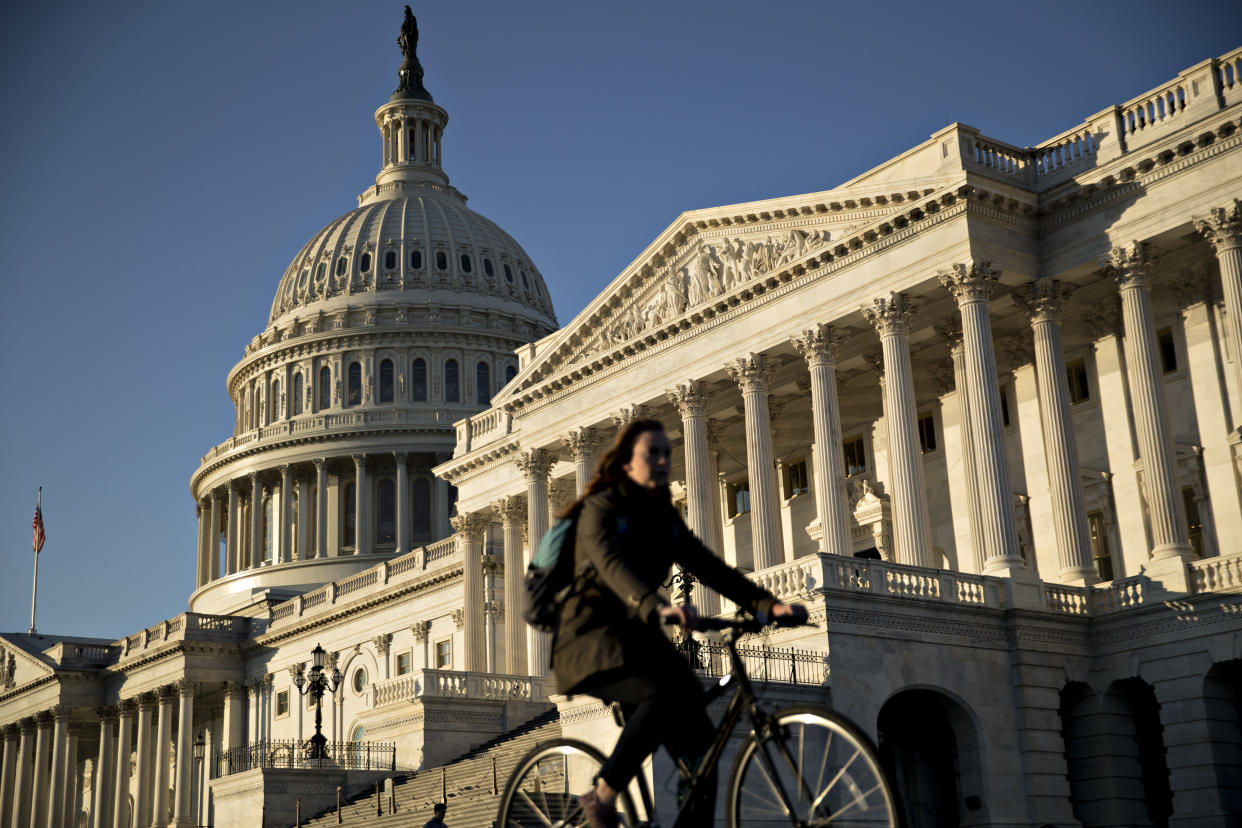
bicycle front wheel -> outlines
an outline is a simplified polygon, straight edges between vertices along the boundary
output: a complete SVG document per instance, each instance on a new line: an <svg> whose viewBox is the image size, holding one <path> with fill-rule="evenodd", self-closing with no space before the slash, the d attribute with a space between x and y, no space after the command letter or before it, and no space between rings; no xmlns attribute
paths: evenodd
<svg viewBox="0 0 1242 828"><path fill-rule="evenodd" d="M558 739L539 744L524 756L511 776L501 801L496 823L499 828L582 828L588 824L579 801L580 795L592 789L605 757L591 745L571 739ZM618 809L622 826L636 826L635 811L629 792L622 792L618 799Z"/></svg>
<svg viewBox="0 0 1242 828"><path fill-rule="evenodd" d="M836 828L898 828L896 798L882 770L876 751L869 739L850 722L827 708L809 706L789 708L775 713L773 734L764 741L752 735L745 741L737 757L730 782L728 806L729 828L759 828L763 826L832 826Z"/></svg>

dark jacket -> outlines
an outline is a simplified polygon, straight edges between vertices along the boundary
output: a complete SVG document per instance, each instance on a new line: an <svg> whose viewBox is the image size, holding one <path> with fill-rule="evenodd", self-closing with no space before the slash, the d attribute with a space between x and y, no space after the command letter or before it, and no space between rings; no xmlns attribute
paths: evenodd
<svg viewBox="0 0 1242 828"><path fill-rule="evenodd" d="M625 480L584 500L578 521L575 549L576 587L562 606L559 626L553 646L552 666L560 693L574 692L596 675L624 667L629 675L661 670L680 658L658 625L658 608L665 602L658 591L675 562L691 572L703 583L753 612L768 612L777 599L715 556L687 527L665 493L652 494Z"/></svg>

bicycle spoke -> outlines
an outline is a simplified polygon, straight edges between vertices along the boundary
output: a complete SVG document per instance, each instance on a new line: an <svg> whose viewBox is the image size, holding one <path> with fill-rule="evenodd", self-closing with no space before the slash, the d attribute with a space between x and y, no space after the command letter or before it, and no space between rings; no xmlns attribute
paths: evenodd
<svg viewBox="0 0 1242 828"><path fill-rule="evenodd" d="M854 753L849 760L845 762L837 773L814 801L812 805L813 809L818 807L822 801L835 787L837 783L861 753L861 749L856 749Z"/></svg>
<svg viewBox="0 0 1242 828"><path fill-rule="evenodd" d="M517 794L546 828L551 828L553 824L546 815L545 810L538 807L525 791L518 790ZM521 823L515 823L510 818L510 822L518 826L518 828L522 828Z"/></svg>
<svg viewBox="0 0 1242 828"><path fill-rule="evenodd" d="M880 782L877 780L877 784L867 791L862 792L852 800L828 816L827 820L829 824L851 809L856 806L865 805L867 797L869 796L880 788Z"/></svg>

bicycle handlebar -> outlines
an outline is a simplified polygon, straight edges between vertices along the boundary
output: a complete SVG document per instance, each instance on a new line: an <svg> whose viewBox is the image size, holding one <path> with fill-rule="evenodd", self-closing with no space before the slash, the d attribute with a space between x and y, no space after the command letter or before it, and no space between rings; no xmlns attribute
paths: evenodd
<svg viewBox="0 0 1242 828"><path fill-rule="evenodd" d="M792 616L782 616L771 618L762 615L758 617L750 617L740 616L733 618L700 617L697 621L695 627L695 631L718 631L735 630L741 633L757 633L769 626L781 627L816 626L809 621ZM666 626L681 626L675 617L665 617L663 621Z"/></svg>

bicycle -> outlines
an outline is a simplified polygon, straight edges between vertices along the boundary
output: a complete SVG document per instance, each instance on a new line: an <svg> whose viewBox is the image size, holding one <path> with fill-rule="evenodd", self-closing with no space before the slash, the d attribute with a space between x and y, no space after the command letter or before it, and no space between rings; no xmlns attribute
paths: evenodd
<svg viewBox="0 0 1242 828"><path fill-rule="evenodd" d="M853 828L857 826L899 828L897 799L882 770L876 749L867 736L846 718L825 706L795 706L769 713L762 708L735 646L738 635L762 631L765 625L752 618L725 619L700 618L697 629L722 631L732 671L706 693L708 704L732 689L732 695L710 748L693 774L679 768L686 792L683 803L693 802L704 780L718 766L735 726L745 715L752 726L734 760L724 805L729 828L758 828L774 826ZM605 757L599 750L578 740L563 738L537 744L518 764L504 791L495 825L504 828L577 828L586 824L578 796L592 788ZM618 811L626 828L658 828L660 823L648 785L640 773L630 787L618 795ZM636 787L643 812L638 812L632 789ZM684 808L674 820L672 828L677 828Z"/></svg>

